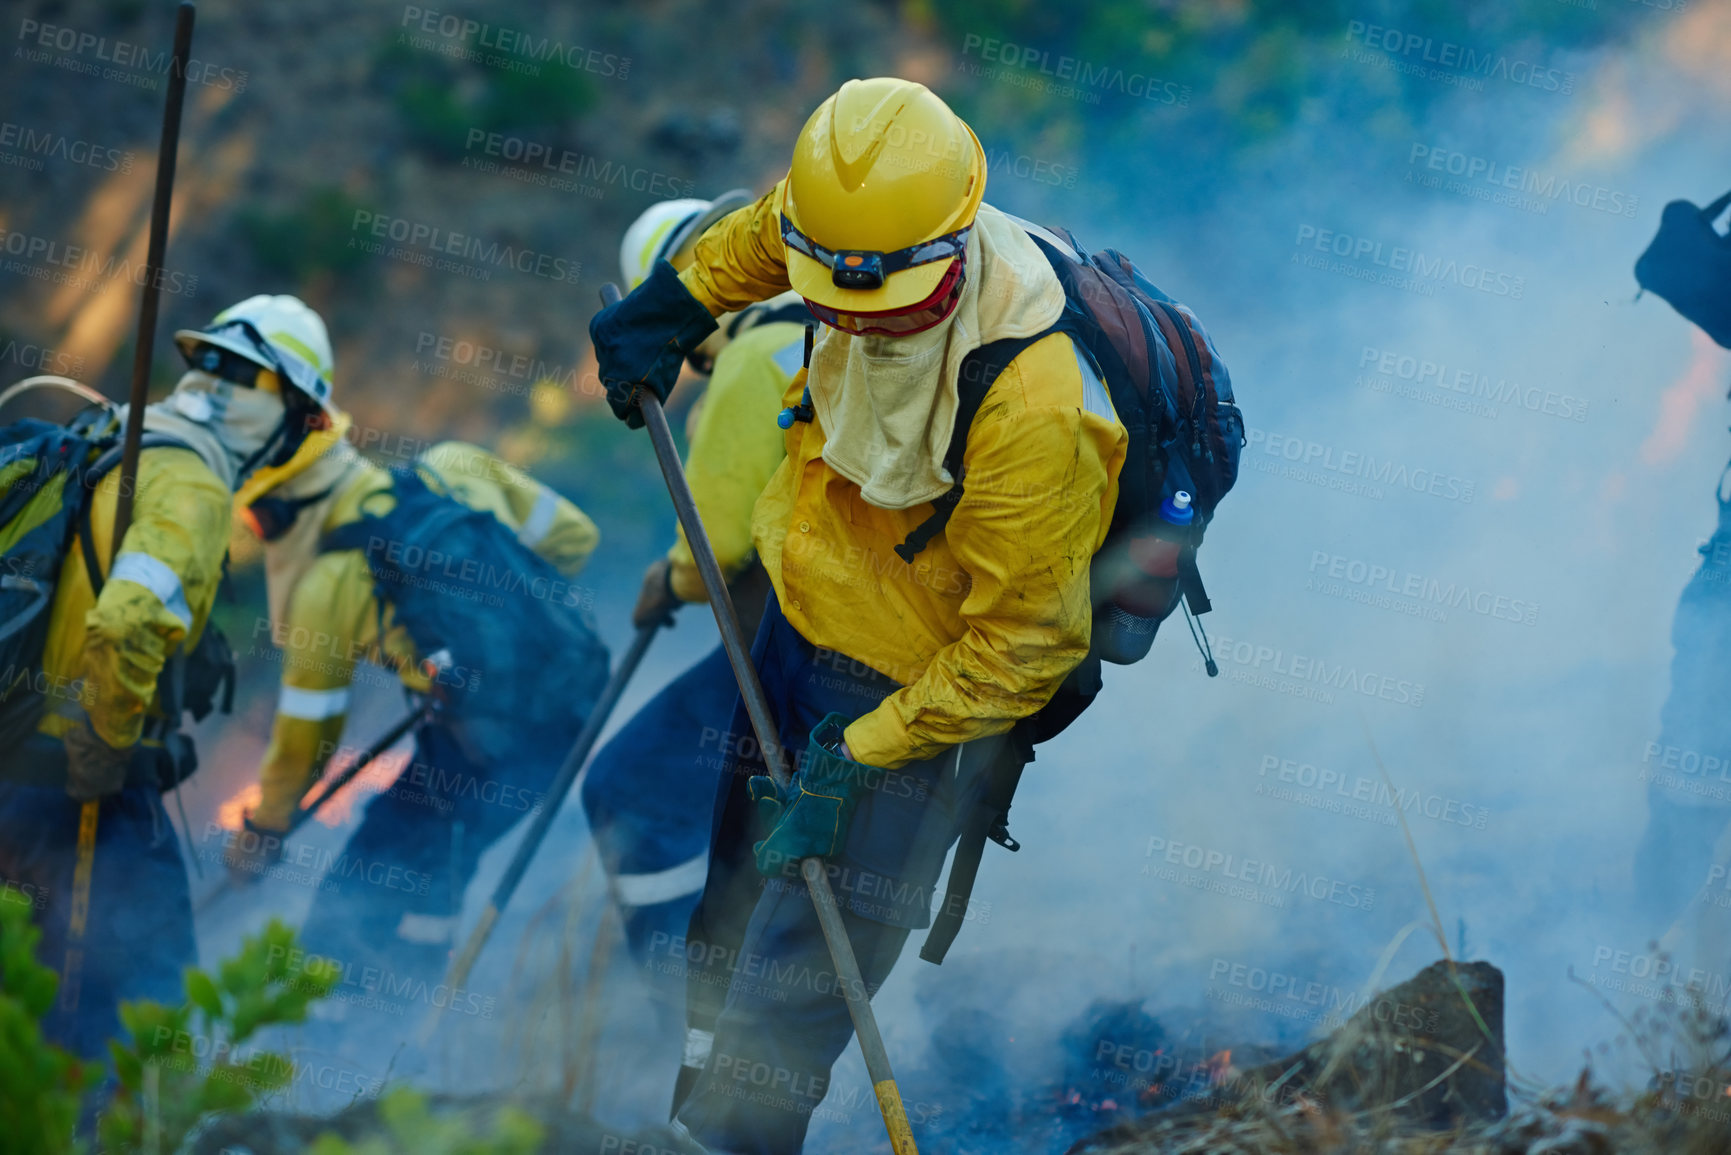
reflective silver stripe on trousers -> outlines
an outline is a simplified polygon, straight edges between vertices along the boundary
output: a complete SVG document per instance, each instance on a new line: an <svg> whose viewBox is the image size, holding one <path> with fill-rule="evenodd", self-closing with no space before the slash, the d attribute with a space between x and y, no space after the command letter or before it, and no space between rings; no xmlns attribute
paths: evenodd
<svg viewBox="0 0 1731 1155"><path fill-rule="evenodd" d="M443 917L405 912L401 917L396 934L401 941L419 944L434 944L447 943L453 940L457 922L455 917Z"/></svg>
<svg viewBox="0 0 1731 1155"><path fill-rule="evenodd" d="M346 714L350 702L351 690L346 687L324 690L310 690L283 685L280 690L277 712L281 715L301 720L320 721Z"/></svg>
<svg viewBox="0 0 1731 1155"><path fill-rule="evenodd" d="M708 856L706 852L673 867L654 873L616 875L612 881L615 894L621 905L634 907L655 905L703 890L707 877Z"/></svg>
<svg viewBox="0 0 1731 1155"><path fill-rule="evenodd" d="M545 485L539 485L535 503L529 515L517 533L519 542L532 549L541 543L553 524L558 508L558 495Z"/></svg>
<svg viewBox="0 0 1731 1155"><path fill-rule="evenodd" d="M121 553L115 561L108 576L110 581L127 581L147 589L190 631L192 623L192 615L179 577L167 564L151 555L136 551Z"/></svg>
<svg viewBox="0 0 1731 1155"><path fill-rule="evenodd" d="M714 1032L688 1027L683 1047L682 1066L700 1068L705 1066L712 1050L714 1041Z"/></svg>

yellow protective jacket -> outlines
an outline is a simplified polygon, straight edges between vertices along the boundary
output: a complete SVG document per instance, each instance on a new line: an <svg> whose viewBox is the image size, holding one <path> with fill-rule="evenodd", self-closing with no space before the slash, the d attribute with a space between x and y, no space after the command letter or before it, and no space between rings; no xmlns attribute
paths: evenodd
<svg viewBox="0 0 1731 1155"><path fill-rule="evenodd" d="M119 749L139 742L145 719L154 707L157 677L178 648L194 646L204 629L219 585L231 527L231 492L190 449L159 447L141 451L131 524L116 557L111 548L121 469L115 467L99 484L92 498L91 525L96 557L105 579L100 597L93 596L78 539L64 561L57 582L43 664L48 701L38 732L59 739L86 713L96 734Z"/></svg>
<svg viewBox="0 0 1731 1155"><path fill-rule="evenodd" d="M996 379L970 428L964 461L968 482L947 527L909 565L892 552L933 510L929 503L899 511L867 505L856 486L825 464L822 422L796 423L785 435L786 457L754 509L753 536L785 616L809 643L863 662L904 685L844 733L850 751L857 760L888 769L933 756L948 746L1001 732L1044 705L1088 651L1090 636L1089 564L1109 528L1128 438L1107 405L1090 410L1072 343L1057 333L1029 345ZM714 315L788 289L778 210L780 185L761 200L727 217L706 233L681 281ZM804 387L804 370L790 382L782 403L795 404Z"/></svg>
<svg viewBox="0 0 1731 1155"><path fill-rule="evenodd" d="M786 454L783 433L775 422L789 384L802 367L805 327L791 322L773 322L749 329L722 349L695 415L685 468L700 517L726 579L735 579L754 559L751 520L756 501ZM708 598L682 528L669 555L673 591L685 602L705 602Z"/></svg>
<svg viewBox="0 0 1731 1155"><path fill-rule="evenodd" d="M322 553L299 579L289 597L285 620L272 626L273 640L282 652L281 690L270 742L260 769L261 801L251 817L261 828L286 829L297 805L341 740L357 663L364 661L385 670L414 692L425 692L431 684L420 669L421 658L405 628L394 622L391 606L384 607L382 637L373 576L362 550ZM472 445L447 441L427 450L420 459L463 505L491 512L567 578L580 570L600 540L596 526L577 506L515 468ZM370 465L359 471L331 506L321 531L327 533L367 515L385 515L395 506L390 473Z"/></svg>

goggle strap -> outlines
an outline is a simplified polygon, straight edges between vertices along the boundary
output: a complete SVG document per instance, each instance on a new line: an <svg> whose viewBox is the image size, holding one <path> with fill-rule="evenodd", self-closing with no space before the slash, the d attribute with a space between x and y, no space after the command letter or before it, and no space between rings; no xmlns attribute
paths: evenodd
<svg viewBox="0 0 1731 1155"><path fill-rule="evenodd" d="M962 228L902 249L879 253L885 277L916 266L963 255L967 236L972 227L972 223ZM837 253L818 244L796 227L784 212L781 216L783 240L793 249L833 270L835 266Z"/></svg>

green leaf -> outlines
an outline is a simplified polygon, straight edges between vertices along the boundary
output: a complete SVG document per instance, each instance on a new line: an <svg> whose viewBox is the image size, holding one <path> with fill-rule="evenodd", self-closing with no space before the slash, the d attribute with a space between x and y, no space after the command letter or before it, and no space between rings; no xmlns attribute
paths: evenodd
<svg viewBox="0 0 1731 1155"><path fill-rule="evenodd" d="M247 1083L247 1071L225 1064L215 1067L204 1081L197 1101L200 1111L221 1112L242 1112L253 1104L254 1096Z"/></svg>
<svg viewBox="0 0 1731 1155"><path fill-rule="evenodd" d="M142 1061L135 1052L126 1048L116 1040L110 1040L108 1044L114 1063L116 1076L122 1088L135 1091L142 1085Z"/></svg>
<svg viewBox="0 0 1731 1155"><path fill-rule="evenodd" d="M209 975L195 967L188 967L185 972L184 980L186 993L189 1000L207 1015L214 1022L223 1016L223 1004L221 995L214 981Z"/></svg>

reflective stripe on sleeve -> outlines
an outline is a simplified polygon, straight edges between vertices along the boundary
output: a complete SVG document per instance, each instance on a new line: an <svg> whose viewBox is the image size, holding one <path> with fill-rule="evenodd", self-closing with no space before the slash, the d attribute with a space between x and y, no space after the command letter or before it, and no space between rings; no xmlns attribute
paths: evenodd
<svg viewBox="0 0 1731 1155"><path fill-rule="evenodd" d="M192 615L179 577L166 563L151 555L140 552L122 552L114 562L109 575L109 581L127 581L147 589L190 631L192 624Z"/></svg>
<svg viewBox="0 0 1731 1155"><path fill-rule="evenodd" d="M277 711L279 715L309 721L320 721L343 715L348 711L351 692L348 687L324 690L308 690L285 685L281 687Z"/></svg>
<svg viewBox="0 0 1731 1155"><path fill-rule="evenodd" d="M518 539L524 545L532 549L540 544L552 526L558 510L558 495L545 485L540 485L534 505L528 517L517 532Z"/></svg>
<svg viewBox="0 0 1731 1155"><path fill-rule="evenodd" d="M1078 345L1073 347L1083 384L1083 409L1112 422L1117 422L1117 417L1108 392L1089 360Z"/></svg>
<svg viewBox="0 0 1731 1155"><path fill-rule="evenodd" d="M652 873L616 875L613 880L614 891L621 905L634 907L655 905L703 890L707 877L708 857L707 852L667 869Z"/></svg>

